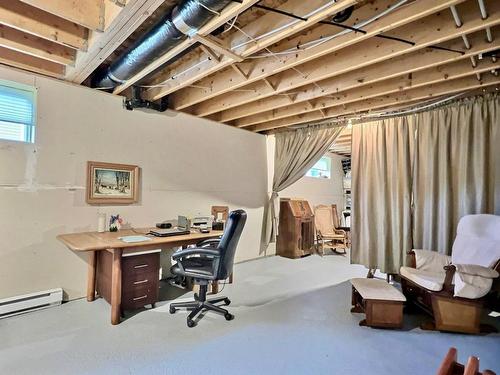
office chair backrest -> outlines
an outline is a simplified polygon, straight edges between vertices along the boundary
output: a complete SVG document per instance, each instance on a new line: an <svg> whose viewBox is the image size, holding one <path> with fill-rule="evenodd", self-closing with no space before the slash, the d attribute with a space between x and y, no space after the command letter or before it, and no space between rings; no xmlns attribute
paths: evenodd
<svg viewBox="0 0 500 375"><path fill-rule="evenodd" d="M229 217L221 240L219 243L218 248L221 253L221 258L217 278L219 280L227 279L232 272L234 259L237 246L239 239L246 221L247 215L244 210L236 210L229 213Z"/></svg>

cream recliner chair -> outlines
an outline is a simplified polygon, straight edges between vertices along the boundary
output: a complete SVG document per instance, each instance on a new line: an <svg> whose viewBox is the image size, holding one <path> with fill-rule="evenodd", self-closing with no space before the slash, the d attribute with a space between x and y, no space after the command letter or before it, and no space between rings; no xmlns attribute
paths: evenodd
<svg viewBox="0 0 500 375"><path fill-rule="evenodd" d="M480 322L481 312L487 295L492 289L493 281L499 276L500 266L500 216L483 214L463 216L458 224L456 237L452 247L452 255L448 256L427 250L413 250L409 253L410 261L410 267L401 267L400 272L402 288L407 299L434 317L434 328L438 330L472 333L480 333Z"/></svg>

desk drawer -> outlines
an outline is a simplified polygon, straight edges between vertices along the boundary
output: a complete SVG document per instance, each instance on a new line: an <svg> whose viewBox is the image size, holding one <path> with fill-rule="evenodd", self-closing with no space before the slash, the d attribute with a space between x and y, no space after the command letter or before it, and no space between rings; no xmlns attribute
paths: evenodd
<svg viewBox="0 0 500 375"><path fill-rule="evenodd" d="M159 288L159 274L152 272L150 273L146 273L134 275L122 275L122 291L124 292L131 291L145 287L150 287L155 288L153 287Z"/></svg>
<svg viewBox="0 0 500 375"><path fill-rule="evenodd" d="M131 309L140 308L146 305L156 303L158 299L159 281L160 252L153 253L132 255L122 257L122 309Z"/></svg>
<svg viewBox="0 0 500 375"><path fill-rule="evenodd" d="M152 275L155 274L157 279L159 274L159 269L160 257L159 253L153 253L149 254L146 254L131 256L122 257L122 274L124 279L134 278L140 278L140 276L147 275L146 279L147 278L152 278Z"/></svg>
<svg viewBox="0 0 500 375"><path fill-rule="evenodd" d="M130 309L134 309L142 307L145 305L156 303L158 298L158 282L154 283L150 283L128 290L122 290L122 298L121 305L124 310Z"/></svg>

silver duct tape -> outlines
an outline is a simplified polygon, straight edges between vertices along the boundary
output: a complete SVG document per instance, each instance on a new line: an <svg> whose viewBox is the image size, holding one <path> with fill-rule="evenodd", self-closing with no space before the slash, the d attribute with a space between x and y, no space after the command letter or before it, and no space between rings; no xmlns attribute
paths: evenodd
<svg viewBox="0 0 500 375"><path fill-rule="evenodd" d="M113 75L109 70L107 74L110 79L115 82L119 84L127 83L126 82L125 80L122 80Z"/></svg>
<svg viewBox="0 0 500 375"><path fill-rule="evenodd" d="M177 29L182 33L186 35L191 37L197 33L198 29L191 26L186 23L184 19L184 15L178 11L178 7L177 7L173 10L172 15L173 15L172 19L172 22Z"/></svg>

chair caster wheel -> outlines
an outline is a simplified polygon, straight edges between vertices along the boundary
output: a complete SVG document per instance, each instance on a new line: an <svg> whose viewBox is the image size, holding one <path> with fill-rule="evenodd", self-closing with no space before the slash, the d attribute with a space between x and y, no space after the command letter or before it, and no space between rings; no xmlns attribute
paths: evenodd
<svg viewBox="0 0 500 375"><path fill-rule="evenodd" d="M193 320L189 319L187 321L187 326L190 328L194 327L196 324Z"/></svg>
<svg viewBox="0 0 500 375"><path fill-rule="evenodd" d="M232 320L234 319L234 315L230 314L231 313L227 313L225 314L224 315L225 319L228 321Z"/></svg>
<svg viewBox="0 0 500 375"><path fill-rule="evenodd" d="M229 298L225 298L224 300L224 304L226 305L230 305L231 301L230 302Z"/></svg>
<svg viewBox="0 0 500 375"><path fill-rule="evenodd" d="M170 314L174 314L176 312L176 308L172 306L170 306L169 309Z"/></svg>

